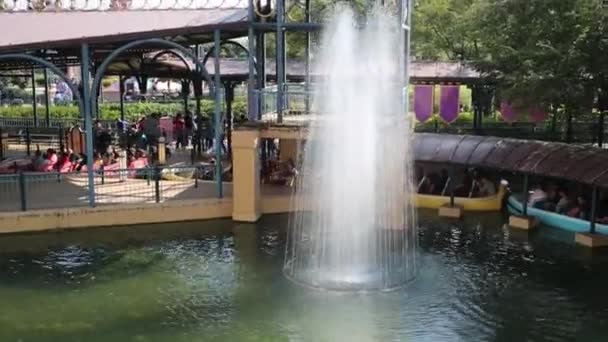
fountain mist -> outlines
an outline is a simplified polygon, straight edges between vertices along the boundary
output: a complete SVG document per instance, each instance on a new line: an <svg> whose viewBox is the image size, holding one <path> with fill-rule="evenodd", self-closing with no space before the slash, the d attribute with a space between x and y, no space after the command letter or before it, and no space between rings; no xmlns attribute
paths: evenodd
<svg viewBox="0 0 608 342"><path fill-rule="evenodd" d="M411 130L403 98L403 55L403 35L395 19L378 11L371 14L362 28L358 28L352 10L342 9L330 21L324 32L318 67L324 79L315 89L314 107L323 119L311 125L302 163L302 171L298 181L298 196L294 196L295 213L291 216L284 269L285 275L294 281L311 287L346 291L392 289L400 286L415 277L417 244L415 213L411 201L412 178L410 146Z"/></svg>

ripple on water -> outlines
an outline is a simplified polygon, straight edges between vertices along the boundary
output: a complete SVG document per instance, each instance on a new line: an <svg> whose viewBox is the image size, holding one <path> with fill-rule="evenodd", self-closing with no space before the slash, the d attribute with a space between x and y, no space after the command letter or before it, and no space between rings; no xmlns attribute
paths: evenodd
<svg viewBox="0 0 608 342"><path fill-rule="evenodd" d="M255 232L240 235L230 232L219 236L167 240L112 248L67 246L33 254L14 253L0 257L0 298L23 295L21 300L4 301L0 321L0 340L17 340L16 335L25 340L36 333L17 328L16 322L30 320L43 336L58 337L54 324L67 316L78 326L88 327L58 340L87 340L87 329L96 333L111 331L120 340L128 340L136 333L151 341L169 340L190 341L206 340L229 341L259 340L320 341L570 341L603 341L608 333L608 298L604 295L608 285L608 257L601 254L586 255L568 244L534 235L522 237L507 233L497 224L495 228L466 223L451 225L439 222L425 224L420 237L421 264L419 277L401 291L363 295L342 295L306 290L287 282L281 274L283 240L281 220ZM80 316L68 316L70 312L78 312ZM34 286L36 291L21 291ZM161 328L145 330L141 326ZM85 308L95 302L96 308ZM46 299L45 294L57 299Z"/></svg>

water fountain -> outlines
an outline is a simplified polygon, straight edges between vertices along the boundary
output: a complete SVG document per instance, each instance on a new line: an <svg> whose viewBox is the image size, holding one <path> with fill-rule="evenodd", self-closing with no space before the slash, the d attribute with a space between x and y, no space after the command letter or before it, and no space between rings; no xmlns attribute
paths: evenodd
<svg viewBox="0 0 608 342"><path fill-rule="evenodd" d="M403 31L397 21L384 9L375 9L362 25L358 25L352 10L341 7L329 22L324 34L317 67L324 78L315 89L314 108L321 118L311 125L302 161L302 171L297 184L299 196L294 196L293 205L296 211L290 218L284 273L291 280L310 287L333 290L357 291L364 290L385 290L397 288L414 278L417 268L416 255L417 251L416 218L411 201L412 175L410 147L411 131L403 94L405 54Z"/></svg>

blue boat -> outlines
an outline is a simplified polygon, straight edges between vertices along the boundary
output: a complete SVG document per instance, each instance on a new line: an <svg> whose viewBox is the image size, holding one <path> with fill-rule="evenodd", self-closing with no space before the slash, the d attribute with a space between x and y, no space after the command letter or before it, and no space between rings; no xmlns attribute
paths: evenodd
<svg viewBox="0 0 608 342"><path fill-rule="evenodd" d="M553 212L539 209L528 206L527 209L527 215L535 217L539 222L545 225L577 233L590 233L590 222L582 219L571 217ZM514 196L509 196L507 203L507 207L510 214L521 215L523 211L522 203ZM608 225L596 223L595 227L596 233L608 235Z"/></svg>

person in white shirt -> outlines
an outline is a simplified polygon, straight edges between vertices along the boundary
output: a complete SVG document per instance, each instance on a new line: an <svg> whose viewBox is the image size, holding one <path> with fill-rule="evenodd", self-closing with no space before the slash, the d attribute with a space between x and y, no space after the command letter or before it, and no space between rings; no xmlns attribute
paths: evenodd
<svg viewBox="0 0 608 342"><path fill-rule="evenodd" d="M478 182L478 196L481 197L487 197L494 196L496 193L496 188L495 184L486 177L482 176Z"/></svg>
<svg viewBox="0 0 608 342"><path fill-rule="evenodd" d="M533 193L530 196L528 200L528 206L533 207L542 207L547 199L547 195L542 186L541 185L537 185L534 189Z"/></svg>

